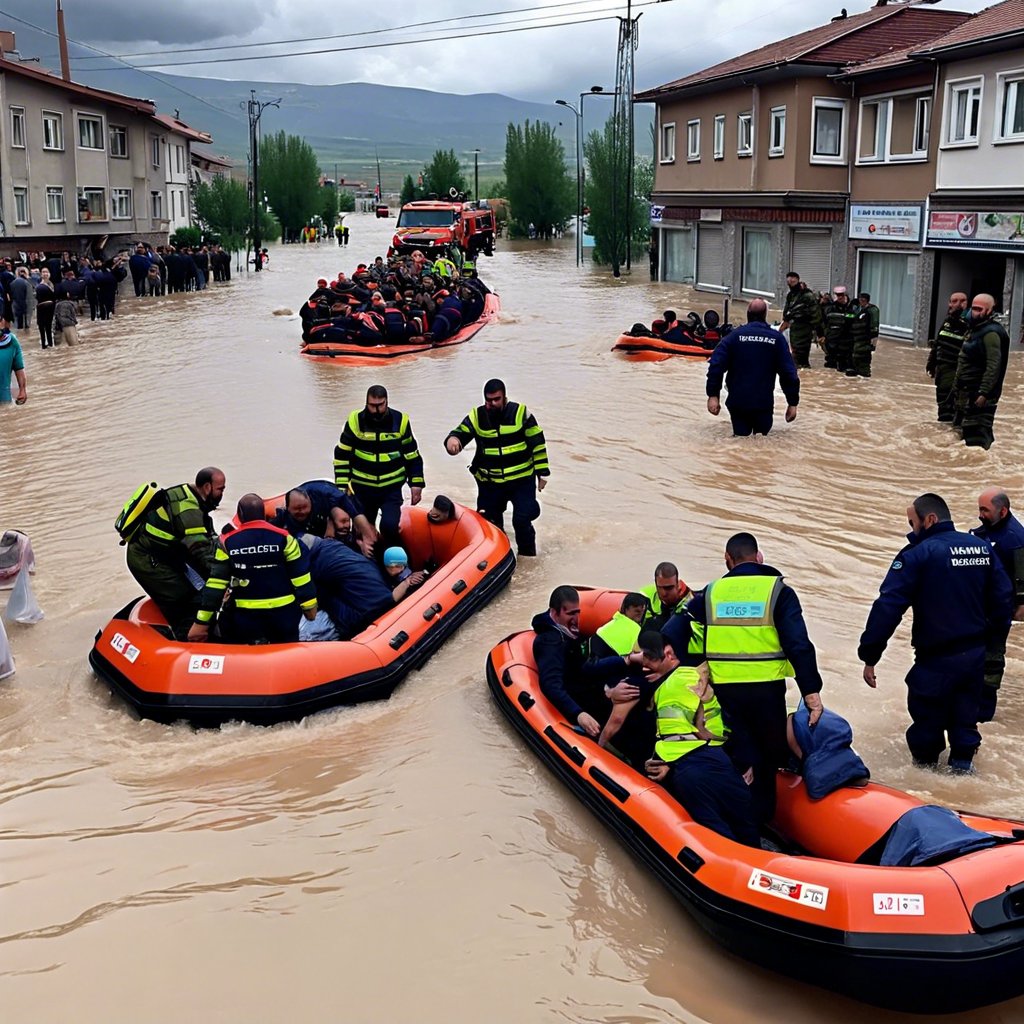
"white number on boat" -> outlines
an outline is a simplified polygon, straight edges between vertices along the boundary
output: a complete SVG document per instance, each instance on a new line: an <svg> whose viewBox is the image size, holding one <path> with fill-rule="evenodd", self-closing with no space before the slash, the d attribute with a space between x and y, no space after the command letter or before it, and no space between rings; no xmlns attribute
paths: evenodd
<svg viewBox="0 0 1024 1024"><path fill-rule="evenodd" d="M911 916L925 916L924 894L874 893L873 898L874 915Z"/></svg>

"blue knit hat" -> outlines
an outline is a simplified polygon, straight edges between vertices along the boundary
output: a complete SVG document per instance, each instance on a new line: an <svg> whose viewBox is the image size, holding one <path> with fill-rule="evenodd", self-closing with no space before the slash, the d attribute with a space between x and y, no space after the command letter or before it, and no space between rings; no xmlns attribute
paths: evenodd
<svg viewBox="0 0 1024 1024"><path fill-rule="evenodd" d="M406 551L400 546L391 546L384 552L383 563L385 567L402 565L403 566L408 565L408 557Z"/></svg>

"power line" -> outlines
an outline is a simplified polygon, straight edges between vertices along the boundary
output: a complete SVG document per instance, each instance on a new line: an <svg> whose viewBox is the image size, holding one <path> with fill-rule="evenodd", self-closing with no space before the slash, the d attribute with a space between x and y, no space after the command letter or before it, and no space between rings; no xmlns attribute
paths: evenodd
<svg viewBox="0 0 1024 1024"><path fill-rule="evenodd" d="M122 53L115 55L121 59L187 53L202 53L240 50L271 46L326 42L335 39L346 39L377 35L492 17L591 5L596 0L567 0L559 3L457 16L390 27L331 35L239 44L227 44L219 46L201 46L159 50ZM72 58L77 61L98 60L98 56L83 56Z"/></svg>

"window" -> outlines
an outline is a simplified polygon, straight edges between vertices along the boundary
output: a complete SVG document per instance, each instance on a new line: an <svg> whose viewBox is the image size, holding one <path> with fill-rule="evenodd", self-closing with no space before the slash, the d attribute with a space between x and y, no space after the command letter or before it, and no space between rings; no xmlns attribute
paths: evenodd
<svg viewBox="0 0 1024 1024"><path fill-rule="evenodd" d="M42 111L43 133L43 148L47 150L63 150L64 146L63 139L63 118L61 113Z"/></svg>
<svg viewBox="0 0 1024 1024"><path fill-rule="evenodd" d="M661 144L660 163L673 163L675 160L675 133L676 127L674 121L673 123L663 124L661 130Z"/></svg>
<svg viewBox="0 0 1024 1024"><path fill-rule="evenodd" d="M1011 74L999 76L999 117L996 137L996 141L1024 141L1024 73L1015 71Z"/></svg>
<svg viewBox="0 0 1024 1024"><path fill-rule="evenodd" d="M89 115L78 115L78 138L80 149L104 150L103 135L103 123L100 117Z"/></svg>
<svg viewBox="0 0 1024 1024"><path fill-rule="evenodd" d="M918 258L917 254L905 252L882 252L868 251L861 249L859 254L860 260L857 290L870 293L873 303L879 307L881 330L887 334L906 337L912 336L915 305L914 298Z"/></svg>
<svg viewBox="0 0 1024 1024"><path fill-rule="evenodd" d="M663 228L660 233L662 258L661 263L662 280L693 284L695 275L695 259L696 255L695 238L696 232L689 228L683 229L669 229Z"/></svg>
<svg viewBox="0 0 1024 1024"><path fill-rule="evenodd" d="M785 146L786 120L786 106L772 108L770 112L769 145L769 157L784 156Z"/></svg>
<svg viewBox="0 0 1024 1024"><path fill-rule="evenodd" d="M153 167L158 169L161 165L161 141L160 137L155 135L151 137L151 158Z"/></svg>
<svg viewBox="0 0 1024 1024"><path fill-rule="evenodd" d="M14 148L25 148L26 144L25 121L25 108L20 106L11 106L10 110L11 114L11 146Z"/></svg>
<svg viewBox="0 0 1024 1024"><path fill-rule="evenodd" d="M126 126L111 125L109 129L109 149L111 157L128 158L128 132Z"/></svg>
<svg viewBox="0 0 1024 1024"><path fill-rule="evenodd" d="M725 115L716 115L714 119L714 138L713 151L714 159L719 160L724 159L725 139L725 128L726 120Z"/></svg>
<svg viewBox="0 0 1024 1024"><path fill-rule="evenodd" d="M982 87L981 79L950 83L947 86L946 103L947 118L946 131L946 144L951 145L976 145L978 141L978 133Z"/></svg>
<svg viewBox="0 0 1024 1024"><path fill-rule="evenodd" d="M151 191L150 196L150 202L151 216L153 220L163 220L163 194L159 191Z"/></svg>
<svg viewBox="0 0 1024 1024"><path fill-rule="evenodd" d="M737 155L742 156L750 156L753 152L753 122L751 113L743 113L738 115L737 120Z"/></svg>
<svg viewBox="0 0 1024 1024"><path fill-rule="evenodd" d="M132 190L129 188L115 188L111 190L111 217L115 220L126 220L132 218Z"/></svg>
<svg viewBox="0 0 1024 1024"><path fill-rule="evenodd" d="M13 190L15 205L15 223L19 226L30 225L29 199L28 188L24 186L15 186Z"/></svg>
<svg viewBox="0 0 1024 1024"><path fill-rule="evenodd" d="M689 120L687 126L687 157L688 161L700 161L700 132L701 122L699 119Z"/></svg>
<svg viewBox="0 0 1024 1024"><path fill-rule="evenodd" d="M98 187L81 187L77 189L78 209L78 223L85 223L93 221L107 221L106 196L106 189Z"/></svg>
<svg viewBox="0 0 1024 1024"><path fill-rule="evenodd" d="M914 142L914 153L927 156L930 134L930 129L932 101L930 96L919 96L916 101L916 108Z"/></svg>
<svg viewBox="0 0 1024 1024"><path fill-rule="evenodd" d="M860 109L857 163L910 161L926 159L927 153L931 103L930 96L906 92L862 101Z"/></svg>
<svg viewBox="0 0 1024 1024"><path fill-rule="evenodd" d="M817 97L813 99L811 163L845 163L845 141L846 101Z"/></svg>
<svg viewBox="0 0 1024 1024"><path fill-rule="evenodd" d="M177 144L175 147L175 169L178 174L185 174L185 147Z"/></svg>
<svg viewBox="0 0 1024 1024"><path fill-rule="evenodd" d="M46 191L46 199L47 223L63 223L65 220L65 208L64 191L63 187L47 186Z"/></svg>
<svg viewBox="0 0 1024 1024"><path fill-rule="evenodd" d="M743 236L742 287L744 291L767 295L774 295L773 283L774 275L772 244L772 231L767 229L750 229L744 228Z"/></svg>
<svg viewBox="0 0 1024 1024"><path fill-rule="evenodd" d="M890 107L890 99L861 103L860 122L860 140L858 154L859 162L882 161L886 158Z"/></svg>

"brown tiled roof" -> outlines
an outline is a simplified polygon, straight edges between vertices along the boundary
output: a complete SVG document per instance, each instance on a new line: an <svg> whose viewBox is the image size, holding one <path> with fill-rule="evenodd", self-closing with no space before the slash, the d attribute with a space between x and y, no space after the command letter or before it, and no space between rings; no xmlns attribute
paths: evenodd
<svg viewBox="0 0 1024 1024"><path fill-rule="evenodd" d="M937 11L899 5L875 7L754 50L685 77L637 95L637 99L654 99L661 95L741 74L796 62L839 67L859 64L896 49L918 46L955 26L967 16L956 12ZM1021 4L1024 0L1010 0Z"/></svg>
<svg viewBox="0 0 1024 1024"><path fill-rule="evenodd" d="M81 97L100 101L145 114L153 114L156 109L154 102L92 88L72 81L67 81L57 75L41 69L29 66L20 62L0 57L0 73L17 75L61 89Z"/></svg>
<svg viewBox="0 0 1024 1024"><path fill-rule="evenodd" d="M932 39L927 47L920 47L914 52L923 55L931 55L941 51L992 38L1017 35L1024 35L1024 0L1005 0L1000 3L979 12L963 24L937 39Z"/></svg>
<svg viewBox="0 0 1024 1024"><path fill-rule="evenodd" d="M901 45L894 40L892 48L874 58L849 67L847 73L854 76L883 71L900 66L920 64L910 56L921 49L922 41L918 39L909 45ZM970 21L973 16L967 13L934 11L932 14L937 31L947 33ZM929 44L934 44L936 37L929 37Z"/></svg>
<svg viewBox="0 0 1024 1024"><path fill-rule="evenodd" d="M178 118L164 114L153 114L153 120L168 129L184 136L195 142L204 143L212 143L212 137L209 133L194 129Z"/></svg>

